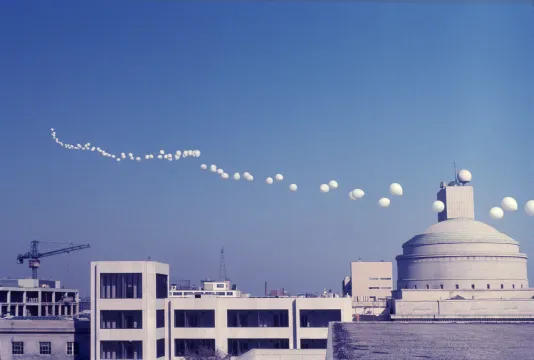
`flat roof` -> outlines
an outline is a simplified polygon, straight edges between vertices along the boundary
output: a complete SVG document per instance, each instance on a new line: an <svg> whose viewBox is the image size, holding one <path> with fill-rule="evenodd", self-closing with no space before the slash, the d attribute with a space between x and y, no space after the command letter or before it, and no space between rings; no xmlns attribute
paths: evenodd
<svg viewBox="0 0 534 360"><path fill-rule="evenodd" d="M484 323L468 324L440 323L428 324L422 323L412 324L387 322L377 323L353 322L355 323L332 323L331 330L332 341L329 345L329 353L336 359L389 359L402 360L425 359L472 359L499 360L532 359L534 351L534 342L531 337L534 332L534 324L493 324Z"/></svg>

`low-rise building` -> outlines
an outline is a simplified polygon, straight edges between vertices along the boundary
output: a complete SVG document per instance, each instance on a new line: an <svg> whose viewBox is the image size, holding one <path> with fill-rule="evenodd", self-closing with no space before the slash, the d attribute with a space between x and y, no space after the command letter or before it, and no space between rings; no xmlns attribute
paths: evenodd
<svg viewBox="0 0 534 360"><path fill-rule="evenodd" d="M169 359L182 357L188 353L204 348L238 356L252 349L326 349L329 321L351 321L351 298L269 298L205 296L195 297L168 297L164 293L169 272L169 265L148 261L138 262L95 262L91 264L92 319L91 336L91 360L114 359L126 356L130 359Z"/></svg>
<svg viewBox="0 0 534 360"><path fill-rule="evenodd" d="M8 315L15 316L71 316L76 315L79 311L79 291L75 289L66 289L62 288L60 282L56 281L36 279L0 279L0 317L4 317Z"/></svg>
<svg viewBox="0 0 534 360"><path fill-rule="evenodd" d="M67 360L89 360L90 330L90 324L88 320L82 320L53 316L49 317L13 317L0 319L0 359L7 360L42 359Z"/></svg>

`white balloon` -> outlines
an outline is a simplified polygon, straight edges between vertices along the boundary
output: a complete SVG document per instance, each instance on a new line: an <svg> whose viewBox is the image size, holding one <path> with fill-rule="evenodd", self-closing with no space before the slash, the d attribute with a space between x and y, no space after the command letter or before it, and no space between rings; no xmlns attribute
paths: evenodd
<svg viewBox="0 0 534 360"><path fill-rule="evenodd" d="M219 168L218 170L217 168L217 173L219 174L223 174L224 172L224 170Z"/></svg>
<svg viewBox="0 0 534 360"><path fill-rule="evenodd" d="M119 162L122 160L120 158L116 158L116 161Z"/></svg>
<svg viewBox="0 0 534 360"><path fill-rule="evenodd" d="M149 155L145 155L145 159L148 159L146 160L150 159L150 156Z"/></svg>
<svg viewBox="0 0 534 360"><path fill-rule="evenodd" d="M389 207L390 203L390 199L386 198L382 198L380 199L379 199L378 203L380 207L385 208Z"/></svg>
<svg viewBox="0 0 534 360"><path fill-rule="evenodd" d="M273 179L271 177L267 177L269 178L266 178L266 183L269 184L273 184Z"/></svg>
<svg viewBox="0 0 534 360"><path fill-rule="evenodd" d="M401 185L397 183L392 183L390 186L390 191L391 195L396 196L402 196L403 194L403 189Z"/></svg>
<svg viewBox="0 0 534 360"><path fill-rule="evenodd" d="M229 175L226 173L222 173L221 176L222 179L226 179L225 180L229 178Z"/></svg>
<svg viewBox="0 0 534 360"><path fill-rule="evenodd" d="M159 158L157 159L161 159L164 157L161 155L156 156Z"/></svg>
<svg viewBox="0 0 534 360"><path fill-rule="evenodd" d="M160 152L158 152L162 155L166 153L165 152L164 150L160 150Z"/></svg>
<svg viewBox="0 0 534 360"><path fill-rule="evenodd" d="M328 186L332 189L336 189L338 188L338 184L337 181L333 180L331 180L328 185L330 185Z"/></svg>
<svg viewBox="0 0 534 360"><path fill-rule="evenodd" d="M133 153L129 153L128 155L129 157L133 157ZM100 148L97 148L98 151L100 151Z"/></svg>
<svg viewBox="0 0 534 360"><path fill-rule="evenodd" d="M330 191L330 187L326 184L322 184L321 186L320 184L320 191L323 193L328 193Z"/></svg>
<svg viewBox="0 0 534 360"><path fill-rule="evenodd" d="M351 200L355 200L357 199L353 197L352 191L350 191L349 193L349 197Z"/></svg>
<svg viewBox="0 0 534 360"><path fill-rule="evenodd" d="M239 181L241 177L239 173L235 173L233 176L233 179L237 181L238 179Z"/></svg>
<svg viewBox="0 0 534 360"><path fill-rule="evenodd" d="M210 171L214 173L218 172L217 171L217 169L216 165L211 165L210 167Z"/></svg>
<svg viewBox="0 0 534 360"><path fill-rule="evenodd" d="M125 153L121 153L121 156L123 159L126 158L126 154Z"/></svg>
<svg viewBox="0 0 534 360"><path fill-rule="evenodd" d="M138 161L141 161L141 158L139 157L137 157L136 160L136 161L140 162Z"/></svg>
<svg viewBox="0 0 534 360"><path fill-rule="evenodd" d="M293 192L297 191L297 185L295 184L290 184L289 189L291 189L289 190Z"/></svg>
<svg viewBox="0 0 534 360"><path fill-rule="evenodd" d="M207 169L207 165L205 164L201 164L201 166L200 166L202 170L206 170Z"/></svg>
<svg viewBox="0 0 534 360"><path fill-rule="evenodd" d="M283 179L283 175L281 174L276 174L275 177L276 181L282 181Z"/></svg>
<svg viewBox="0 0 534 360"><path fill-rule="evenodd" d="M526 202L524 209L528 216L534 216L534 200L530 200Z"/></svg>
<svg viewBox="0 0 534 360"><path fill-rule="evenodd" d="M472 175L470 171L465 169L463 169L458 172L458 180L462 183L466 183L471 181L472 179Z"/></svg>
<svg viewBox="0 0 534 360"><path fill-rule="evenodd" d="M250 173L249 172L245 172L244 171L243 176L245 179L249 177Z"/></svg>
<svg viewBox="0 0 534 360"><path fill-rule="evenodd" d="M201 156L201 152L199 150L195 150L195 155L196 157L200 157Z"/></svg>
<svg viewBox="0 0 534 360"><path fill-rule="evenodd" d="M436 213L441 213L445 208L445 204L441 201L437 200L433 202L432 207L432 211Z"/></svg>
<svg viewBox="0 0 534 360"><path fill-rule="evenodd" d="M504 214L504 212L502 208L498 207L494 207L490 209L489 214L491 218L495 220L499 220L503 218Z"/></svg>
<svg viewBox="0 0 534 360"><path fill-rule="evenodd" d="M250 174L247 178L248 181L253 181L254 179L255 178L251 175Z"/></svg>
<svg viewBox="0 0 534 360"><path fill-rule="evenodd" d="M359 189L354 189L351 193L353 198L356 199L354 200L361 199L365 194L365 192L363 190Z"/></svg>
<svg viewBox="0 0 534 360"><path fill-rule="evenodd" d="M512 212L517 211L518 207L517 201L514 198L510 197L504 197L501 202L501 206L504 211Z"/></svg>

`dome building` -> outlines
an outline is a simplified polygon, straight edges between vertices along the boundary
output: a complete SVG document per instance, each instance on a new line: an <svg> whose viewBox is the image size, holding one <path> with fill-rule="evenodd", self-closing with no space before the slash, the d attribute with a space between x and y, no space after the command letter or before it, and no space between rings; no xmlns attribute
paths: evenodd
<svg viewBox="0 0 534 360"><path fill-rule="evenodd" d="M485 223L475 220L473 186L466 185L471 179L471 174L463 169L459 174L468 174L468 180L464 181L457 175L456 180L447 184L442 182L436 198L444 204L444 209L438 215L438 222L420 234L413 237L402 245L403 253L396 257L398 274L397 279L397 290L393 292L392 320L413 319L483 319L527 319L534 322L534 289L529 289L527 274L527 255L520 252L518 242Z"/></svg>

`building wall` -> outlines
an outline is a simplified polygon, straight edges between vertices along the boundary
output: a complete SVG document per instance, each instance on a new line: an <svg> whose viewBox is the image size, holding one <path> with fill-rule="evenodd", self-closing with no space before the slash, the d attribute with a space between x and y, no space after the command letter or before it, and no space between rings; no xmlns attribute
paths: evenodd
<svg viewBox="0 0 534 360"><path fill-rule="evenodd" d="M66 320L5 320L0 320L0 359L5 360L34 360L38 359L71 360L89 360L90 341L89 322ZM74 342L78 344L79 352L78 356L67 356L66 351L67 342ZM12 342L24 342L24 355L12 355ZM40 342L51 342L52 355L40 355Z"/></svg>
<svg viewBox="0 0 534 360"><path fill-rule="evenodd" d="M456 316L469 317L485 316L500 317L523 316L534 316L534 299L516 300L508 300L494 299L492 300L449 300L427 301L395 301L395 315L400 316Z"/></svg>
<svg viewBox="0 0 534 360"><path fill-rule="evenodd" d="M403 290L398 290L393 293L395 299L401 299L407 301L432 301L449 299L456 296L460 296L466 299L532 299L534 296L534 289L504 290L423 290L401 289Z"/></svg>
<svg viewBox="0 0 534 360"><path fill-rule="evenodd" d="M438 221L443 221L458 218L464 218L473 219L475 218L474 209L474 201L473 186L447 186L439 191L436 198L445 204L445 210L438 214Z"/></svg>
<svg viewBox="0 0 534 360"><path fill-rule="evenodd" d="M351 276L352 298L356 301L369 301L374 297L377 299L384 299L391 296L392 286L392 262L367 262L359 261L357 262L351 262Z"/></svg>
<svg viewBox="0 0 534 360"><path fill-rule="evenodd" d="M253 349L242 355L238 357L238 360L307 360L324 360L326 357L326 350L319 349L293 350L271 349Z"/></svg>
<svg viewBox="0 0 534 360"><path fill-rule="evenodd" d="M143 359L156 359L156 340L165 338L165 348L167 354L169 350L169 343L166 335L168 331L168 324L167 299L156 299L156 274L169 275L169 265L150 261L139 261L137 262L91 262L91 360L100 360L100 341L143 341L142 351ZM118 298L114 299L101 299L100 286L100 277L101 273L137 273L142 274L142 297L133 299ZM142 310L142 329L100 329L102 310ZM164 310L165 328L156 328L156 310Z"/></svg>

